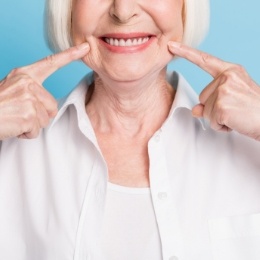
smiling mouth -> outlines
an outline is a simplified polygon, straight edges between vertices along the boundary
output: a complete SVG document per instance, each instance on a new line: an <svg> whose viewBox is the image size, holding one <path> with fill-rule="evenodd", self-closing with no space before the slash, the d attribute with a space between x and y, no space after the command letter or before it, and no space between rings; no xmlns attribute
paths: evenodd
<svg viewBox="0 0 260 260"><path fill-rule="evenodd" d="M117 38L113 38L105 37L101 39L106 42L108 44L112 46L124 47L128 47L137 46L144 44L149 41L151 37L149 36L145 36L147 37L128 38L128 39Z"/></svg>

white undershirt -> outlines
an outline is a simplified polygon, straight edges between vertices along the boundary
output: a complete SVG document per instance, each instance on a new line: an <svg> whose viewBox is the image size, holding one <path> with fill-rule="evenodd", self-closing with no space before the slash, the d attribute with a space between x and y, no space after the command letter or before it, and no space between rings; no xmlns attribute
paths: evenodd
<svg viewBox="0 0 260 260"><path fill-rule="evenodd" d="M130 188L108 183L105 213L104 217L103 228L101 243L105 259L110 260L142 260L146 259L153 260L158 260L162 259L161 244L159 233L151 197L150 188Z"/></svg>

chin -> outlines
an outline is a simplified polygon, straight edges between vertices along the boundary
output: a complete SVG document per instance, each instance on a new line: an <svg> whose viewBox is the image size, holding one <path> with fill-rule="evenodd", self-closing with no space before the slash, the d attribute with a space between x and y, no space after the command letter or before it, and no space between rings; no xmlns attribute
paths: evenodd
<svg viewBox="0 0 260 260"><path fill-rule="evenodd" d="M138 81L146 77L149 73L150 72L140 70L128 69L124 69L126 70L122 70L106 71L102 71L96 73L100 75L100 76L103 75L113 81L120 82L129 82Z"/></svg>
<svg viewBox="0 0 260 260"><path fill-rule="evenodd" d="M135 66L126 66L111 70L111 69L105 71L105 74L111 79L115 81L121 81L130 82L143 80L146 78L153 77L158 74L167 67L167 64L171 61L172 57L171 57L167 59L167 62L154 63L154 65L152 66L147 66L147 63L140 63Z"/></svg>

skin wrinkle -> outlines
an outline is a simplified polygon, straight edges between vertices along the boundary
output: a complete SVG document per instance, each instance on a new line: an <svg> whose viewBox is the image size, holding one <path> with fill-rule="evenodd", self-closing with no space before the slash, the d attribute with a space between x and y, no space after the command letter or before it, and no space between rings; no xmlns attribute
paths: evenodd
<svg viewBox="0 0 260 260"><path fill-rule="evenodd" d="M124 28L135 27L139 28L139 27L143 27L145 26L143 21L142 20L139 24L143 25L138 27L136 25L136 23L139 21L135 21L133 24L133 21L126 24L124 24ZM120 28L120 26L115 26L115 28L113 28L113 24L112 24L106 23L106 28L105 26L106 31L116 31L120 29L122 27L123 30L122 23ZM101 62L102 62L103 59L96 53L96 48L92 48L93 54L94 57L94 55L96 56L98 61ZM93 59L95 58L90 57L91 55L89 56L91 60L90 60L89 64L93 64L94 63ZM89 38L84 37L85 40L89 40L89 41L93 42L93 39L89 37ZM159 60L160 56L162 59L162 57L159 52L158 54L156 51L156 56L157 54ZM75 41L75 35L76 33L74 28L73 32L74 38L74 43ZM101 21L105 15L104 14L100 17ZM96 27L95 29L94 32L98 31ZM165 44L164 48L167 49L167 47ZM160 33L156 32L158 36L160 35L158 34ZM157 25L155 24L154 24L153 27ZM149 62L149 61L150 60L146 61ZM102 30L104 31L103 28ZM113 23L113 19L112 22ZM95 71L95 68L94 69Z"/></svg>
<svg viewBox="0 0 260 260"><path fill-rule="evenodd" d="M86 111L94 130L101 151L106 161L109 175L109 181L116 184L132 187L149 187L149 166L148 143L152 136L161 128L169 113L174 99L175 91L168 83L166 79L166 67L173 57L168 48L168 41L182 41L183 33L183 0L166 0L162 2L157 0L138 0L131 2L120 2L121 6L114 7L118 18L114 20L109 13L112 2L108 0L103 1L84 0L86 1L74 1L72 13L72 29L73 43L77 45L87 41L90 46L90 52L81 60L94 71L94 81L86 98ZM147 47L133 52L123 52L117 53L112 51L101 42L101 37L111 33L144 33L154 36ZM171 15L172 19L168 19Z"/></svg>
<svg viewBox="0 0 260 260"><path fill-rule="evenodd" d="M107 116L102 121L102 117L95 113L96 109L89 109L88 104L95 101L96 96L101 100L103 96L106 101L99 102L100 105L105 104L106 110L111 112L108 114L113 114L117 120L119 124L120 129L124 129L129 133L133 132L133 135L136 135L143 128L146 116L150 113L151 110L160 110L160 108L156 107L157 102L153 98L157 96L162 92L162 96L166 103L168 104L172 104L175 95L175 91L167 82L166 84L164 80L160 79L158 85L162 87L153 88L151 85L150 90L157 92L153 95L151 97L147 96L146 92L142 93L140 89L139 94L134 94L130 99L128 92L124 100L122 97L118 98L116 93L108 88L104 87L101 79L97 76L95 80L95 92L91 99L85 98L89 100L87 104L87 112L91 118L95 118L99 122L98 125L104 125L101 123L107 121ZM104 127L100 127L102 132L113 131L115 125L108 122L108 126ZM164 112L163 118L166 119L168 114ZM166 110L170 110L171 105L168 106L170 107ZM140 98L137 100L136 95Z"/></svg>
<svg viewBox="0 0 260 260"><path fill-rule="evenodd" d="M95 58L102 67L103 64L103 59L99 52L98 53L95 49L94 51L94 54L88 59L90 59L89 64L94 63ZM159 57L155 59L157 59L159 60L161 55L160 54L159 49L164 48L166 47L158 45L155 56ZM158 37L159 39L165 37L166 34L165 34L163 30L159 35ZM125 25L129 27L136 23L134 23L128 22L130 23ZM158 26L155 20L155 26L158 27ZM113 22L118 22L118 20L113 20ZM159 40L158 42L155 44L159 44ZM148 60L147 63L150 63ZM85 38L84 36L85 40L88 40ZM118 26L119 28L121 27L119 26ZM121 103L119 102L118 102L119 104ZM115 107L117 107L116 104ZM122 22L121 25L123 24ZM183 11L183 8L182 9Z"/></svg>

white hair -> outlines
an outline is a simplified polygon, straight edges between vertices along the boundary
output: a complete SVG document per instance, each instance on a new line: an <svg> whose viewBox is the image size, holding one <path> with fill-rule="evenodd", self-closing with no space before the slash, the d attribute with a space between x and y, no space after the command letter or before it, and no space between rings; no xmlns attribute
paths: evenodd
<svg viewBox="0 0 260 260"><path fill-rule="evenodd" d="M64 50L72 46L71 31L71 18L72 0L46 0L46 25L48 42L52 49L57 50ZM185 5L184 14L184 30L183 43L190 46L195 47L199 45L202 41L206 35L208 30L209 24L210 11L209 4L209 0L184 0Z"/></svg>
<svg viewBox="0 0 260 260"><path fill-rule="evenodd" d="M184 0L185 4L184 23L184 30L183 43L190 46L195 47L199 45L203 40L208 32L210 20L210 7L209 0Z"/></svg>

